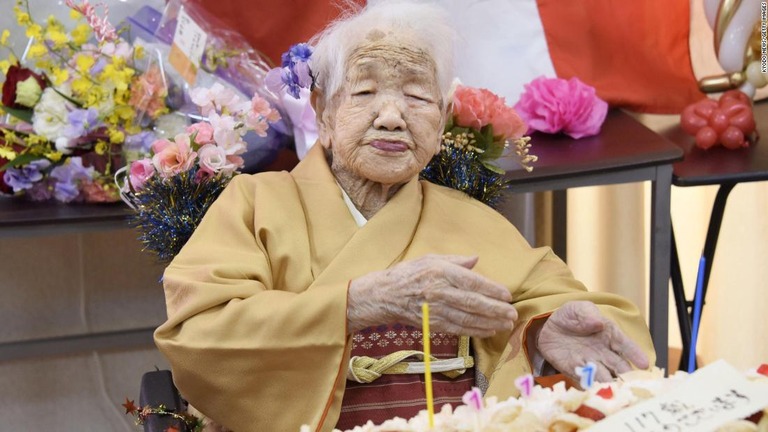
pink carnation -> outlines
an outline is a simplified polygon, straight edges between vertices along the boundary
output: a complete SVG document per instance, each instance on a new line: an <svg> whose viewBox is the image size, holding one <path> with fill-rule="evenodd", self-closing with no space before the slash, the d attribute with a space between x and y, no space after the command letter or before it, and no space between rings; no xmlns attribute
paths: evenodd
<svg viewBox="0 0 768 432"><path fill-rule="evenodd" d="M159 175L164 178L168 178L172 176L188 170L194 165L197 153L193 151L188 134L178 134L173 141L163 140L156 141L152 146L155 153L152 158L152 162Z"/></svg>
<svg viewBox="0 0 768 432"><path fill-rule="evenodd" d="M503 137L507 139L519 139L526 131L526 125L514 109L506 105L505 99L486 89L463 86L458 86L455 92L453 112L455 120L457 126L479 129L489 124L493 126L494 135Z"/></svg>
<svg viewBox="0 0 768 432"><path fill-rule="evenodd" d="M568 80L562 79L540 77L525 85L525 90L515 107L531 129L547 133L557 133L562 132L576 139L598 134L607 114L608 104L597 96L594 88L585 84L575 77Z"/></svg>
<svg viewBox="0 0 768 432"><path fill-rule="evenodd" d="M134 190L138 190L142 189L147 180L148 180L154 175L155 171L150 159L145 158L134 162L130 165L129 179L130 183Z"/></svg>
<svg viewBox="0 0 768 432"><path fill-rule="evenodd" d="M214 134L214 130L211 124L207 122L201 122L190 125L186 128L186 132L191 135L196 132L194 142L202 145L209 144L214 142L213 136Z"/></svg>

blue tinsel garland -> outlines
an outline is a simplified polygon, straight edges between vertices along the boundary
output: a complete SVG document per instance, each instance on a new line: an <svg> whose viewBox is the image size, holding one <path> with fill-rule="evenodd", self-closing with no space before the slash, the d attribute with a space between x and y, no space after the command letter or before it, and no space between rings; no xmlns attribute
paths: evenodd
<svg viewBox="0 0 768 432"><path fill-rule="evenodd" d="M498 209L503 197L503 191L509 187L509 181L505 180L504 175L488 169L480 160L477 152L444 144L442 149L420 173L420 177L433 183L455 189L463 192L493 208Z"/></svg>
<svg viewBox="0 0 768 432"><path fill-rule="evenodd" d="M167 263L177 254L190 237L208 209L224 189L232 177L217 176L196 183L195 178L197 167L167 179L162 179L156 176L147 181L141 190L133 193L133 201L137 208L130 222L140 231L139 239L144 249L155 254L160 262Z"/></svg>

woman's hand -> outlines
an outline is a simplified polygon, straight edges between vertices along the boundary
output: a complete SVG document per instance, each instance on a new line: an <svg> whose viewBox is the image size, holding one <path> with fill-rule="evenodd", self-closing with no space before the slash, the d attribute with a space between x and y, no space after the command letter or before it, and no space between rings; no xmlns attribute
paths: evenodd
<svg viewBox="0 0 768 432"><path fill-rule="evenodd" d="M631 340L624 334L614 322L604 317L593 303L586 301L573 301L565 304L553 313L544 324L538 336L537 345L539 352L554 368L579 383L579 377L575 371L575 367L582 367L591 360L596 366L595 379L602 382L610 381L613 376L632 370L631 363L642 370L649 366L648 356Z"/></svg>
<svg viewBox="0 0 768 432"><path fill-rule="evenodd" d="M429 255L422 258L397 264L389 269L371 273L351 281L348 293L348 331L353 332L369 326L391 323L399 323L421 327L421 305L426 301L430 306L430 326L433 331L480 337L492 336L498 331L511 330L517 317L517 310L509 302L513 299L507 288L471 270L478 261L478 257L446 255Z"/></svg>

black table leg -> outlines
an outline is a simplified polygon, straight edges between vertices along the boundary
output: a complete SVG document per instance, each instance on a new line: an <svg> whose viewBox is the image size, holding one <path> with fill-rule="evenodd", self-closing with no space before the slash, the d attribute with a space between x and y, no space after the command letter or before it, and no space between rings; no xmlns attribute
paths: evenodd
<svg viewBox="0 0 768 432"><path fill-rule="evenodd" d="M693 310L693 301L686 300L675 239L673 230L672 235L671 260L671 269L670 273L683 346L679 366L680 370L689 370L688 358L690 354ZM705 259L704 279L702 283L702 309L700 317L703 313L703 306L705 302L709 279L726 204L729 194L737 183L725 183L720 185L713 205L704 248L702 255ZM694 369L698 366L694 364Z"/></svg>
<svg viewBox="0 0 768 432"><path fill-rule="evenodd" d="M691 337L691 317L689 313L689 308L691 304L686 299L677 250L676 240L674 232L674 228L671 229L671 257L670 274L678 321L682 343L682 350L678 368L680 370L686 371L688 368L689 349Z"/></svg>

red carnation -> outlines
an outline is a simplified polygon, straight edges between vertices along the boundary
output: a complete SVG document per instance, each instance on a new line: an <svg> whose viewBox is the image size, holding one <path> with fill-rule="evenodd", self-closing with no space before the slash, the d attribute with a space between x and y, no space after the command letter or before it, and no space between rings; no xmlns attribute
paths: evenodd
<svg viewBox="0 0 768 432"><path fill-rule="evenodd" d="M37 74L28 68L22 67L18 64L13 64L8 70L6 74L6 78L2 88L2 103L5 107L20 109L27 109L29 108L17 103L16 104L17 88L18 83L25 81L30 77L34 77L41 89L45 89L47 85L42 75Z"/></svg>

